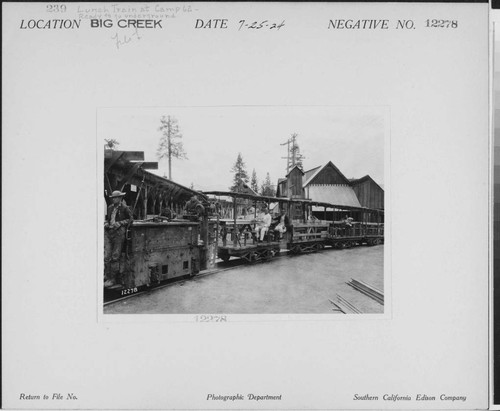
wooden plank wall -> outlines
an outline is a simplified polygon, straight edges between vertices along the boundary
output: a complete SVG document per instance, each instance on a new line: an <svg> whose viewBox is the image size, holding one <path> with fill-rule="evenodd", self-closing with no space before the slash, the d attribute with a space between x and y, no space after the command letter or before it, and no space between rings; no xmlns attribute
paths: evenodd
<svg viewBox="0 0 500 411"><path fill-rule="evenodd" d="M328 165L310 182L313 184L348 184L349 182L332 167L333 166Z"/></svg>
<svg viewBox="0 0 500 411"><path fill-rule="evenodd" d="M299 169L295 168L290 173L288 177L289 185L290 188L291 186L291 193L294 198L304 198L304 191L302 185L302 178L303 174L302 173ZM287 194L290 195L290 193Z"/></svg>
<svg viewBox="0 0 500 411"><path fill-rule="evenodd" d="M380 188L372 181L369 179L361 183L353 186L353 188L358 198L360 203L363 207L379 209L384 209L384 191Z"/></svg>

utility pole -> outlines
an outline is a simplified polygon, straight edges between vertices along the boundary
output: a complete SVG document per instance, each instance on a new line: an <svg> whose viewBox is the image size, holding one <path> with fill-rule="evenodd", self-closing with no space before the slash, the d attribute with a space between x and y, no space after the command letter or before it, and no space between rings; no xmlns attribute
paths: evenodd
<svg viewBox="0 0 500 411"><path fill-rule="evenodd" d="M286 142L279 145L283 146L287 145L287 157L280 157L283 159L287 159L287 168L286 166L287 171L286 174L288 174L290 169L290 145L291 141L289 138Z"/></svg>
<svg viewBox="0 0 500 411"><path fill-rule="evenodd" d="M296 142L297 133L293 133L289 139L284 143L279 145L283 146L287 145L287 157L282 157L282 159L287 159L287 175L292 167L293 168L298 161L306 158L299 153L299 148ZM291 143L291 148L290 146Z"/></svg>

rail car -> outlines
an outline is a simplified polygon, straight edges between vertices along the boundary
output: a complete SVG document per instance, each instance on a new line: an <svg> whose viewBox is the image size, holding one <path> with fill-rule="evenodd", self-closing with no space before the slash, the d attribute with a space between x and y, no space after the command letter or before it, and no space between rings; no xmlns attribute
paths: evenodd
<svg viewBox="0 0 500 411"><path fill-rule="evenodd" d="M125 193L123 201L131 210L134 220L127 228L126 237L119 263L118 284L104 287L104 301L138 292L146 288L192 276L202 271L213 267L217 258L216 237L216 223L212 223L210 216L212 211L206 197L201 193L150 172L147 170L159 168L157 163L144 161L144 153L136 151L123 151L105 148L104 159L104 197L106 202L105 215L110 204L109 194L115 190ZM196 195L199 200L192 209L185 206Z"/></svg>
<svg viewBox="0 0 500 411"><path fill-rule="evenodd" d="M238 193L218 191L204 191L205 196L215 196L213 200L218 201L222 197L231 198L232 207L226 218L218 219L217 223L219 233L217 245L217 256L224 261L228 261L231 257L240 258L252 263L258 261L270 259L285 249L294 254L318 251L326 247L340 249L363 245L373 246L384 243L384 233L383 210L372 209L360 207L351 207L302 199L296 199L269 197ZM257 212L259 205L265 205L269 208L284 210L290 221L285 232L279 239L271 226L262 242L257 241L255 228L258 223ZM328 209L332 210L332 221L319 219L313 211L313 207L323 207L325 217ZM244 212L248 206L253 211L253 215ZM348 216L343 221L334 217ZM355 221L350 215L356 216L360 221Z"/></svg>
<svg viewBox="0 0 500 411"><path fill-rule="evenodd" d="M120 263L120 270L122 278L122 284L107 288L108 299L130 294L165 283L191 277L200 272L214 267L217 256L216 233L216 223L209 221L207 214L193 218L180 218L168 220L157 217L146 220L135 221L128 229L126 242Z"/></svg>

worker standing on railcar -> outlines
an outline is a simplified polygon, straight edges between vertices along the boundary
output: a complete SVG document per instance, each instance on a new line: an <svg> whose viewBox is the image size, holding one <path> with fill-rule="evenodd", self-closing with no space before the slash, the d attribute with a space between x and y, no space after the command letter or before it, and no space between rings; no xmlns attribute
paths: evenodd
<svg viewBox="0 0 500 411"><path fill-rule="evenodd" d="M128 226L132 223L133 219L132 214L129 208L123 200L125 194L117 190L111 194L112 204L108 207L106 220L104 225L105 231L105 248L104 252L105 266L105 287L110 287L117 284L121 284L123 280L120 271L120 259L125 239Z"/></svg>
<svg viewBox="0 0 500 411"><path fill-rule="evenodd" d="M349 236L350 235L350 231L353 226L353 218L347 215L346 214L344 221L343 220L344 226L344 230L345 236Z"/></svg>

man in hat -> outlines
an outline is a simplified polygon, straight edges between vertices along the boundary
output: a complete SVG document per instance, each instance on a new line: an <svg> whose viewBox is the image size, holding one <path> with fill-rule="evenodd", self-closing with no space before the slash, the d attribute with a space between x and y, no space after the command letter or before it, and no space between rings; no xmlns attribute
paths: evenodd
<svg viewBox="0 0 500 411"><path fill-rule="evenodd" d="M274 219L273 220L273 224L275 224L274 229L278 234L277 236L280 240L282 238L284 233L286 233L288 228L290 225L289 219L284 208L283 207L280 211L279 215Z"/></svg>
<svg viewBox="0 0 500 411"><path fill-rule="evenodd" d="M191 214L202 214L204 210L204 208L200 200L199 200L197 195L193 195L190 200L186 203L186 211Z"/></svg>
<svg viewBox="0 0 500 411"><path fill-rule="evenodd" d="M111 194L112 204L108 207L106 220L104 225L105 231L105 249L104 253L105 265L105 287L109 287L122 282L120 270L120 259L128 225L133 221L132 213L123 200L125 194L117 190Z"/></svg>

